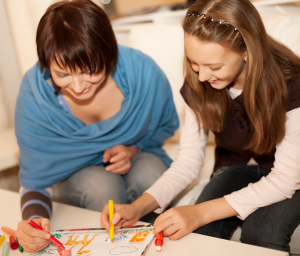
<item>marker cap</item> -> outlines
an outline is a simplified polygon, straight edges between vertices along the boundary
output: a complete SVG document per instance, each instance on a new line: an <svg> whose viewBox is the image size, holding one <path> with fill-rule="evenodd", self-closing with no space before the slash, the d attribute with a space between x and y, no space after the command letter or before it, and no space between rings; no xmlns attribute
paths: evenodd
<svg viewBox="0 0 300 256"><path fill-rule="evenodd" d="M15 250L18 249L18 244L14 237L13 236L9 236L10 245L11 249Z"/></svg>

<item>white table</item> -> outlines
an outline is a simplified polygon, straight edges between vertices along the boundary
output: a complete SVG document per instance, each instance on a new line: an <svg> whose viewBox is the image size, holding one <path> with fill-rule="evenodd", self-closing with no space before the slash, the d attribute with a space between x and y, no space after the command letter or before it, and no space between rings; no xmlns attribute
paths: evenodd
<svg viewBox="0 0 300 256"><path fill-rule="evenodd" d="M187 256L191 255L212 256L242 256L288 256L288 253L278 251L244 244L237 242L229 241L196 234L190 234L177 241L171 241L166 238L161 252L156 252L154 244L152 244L145 256ZM53 217L51 220L51 230L81 228L95 228L100 227L100 213L95 211L88 210L66 205L58 203L53 203ZM19 196L19 194L11 191L0 189L0 226L6 226L17 230L17 225L21 218ZM11 249L10 256L15 256L26 255L25 253L21 254L18 250L12 251ZM1 253L2 251L3 244L0 249Z"/></svg>

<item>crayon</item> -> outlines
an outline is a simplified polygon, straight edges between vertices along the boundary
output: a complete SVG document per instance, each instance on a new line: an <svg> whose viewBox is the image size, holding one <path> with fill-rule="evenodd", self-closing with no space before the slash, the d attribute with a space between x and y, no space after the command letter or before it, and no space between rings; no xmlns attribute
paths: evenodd
<svg viewBox="0 0 300 256"><path fill-rule="evenodd" d="M6 237L4 235L0 237L0 246L1 246L3 242L4 242Z"/></svg>
<svg viewBox="0 0 300 256"><path fill-rule="evenodd" d="M13 236L9 236L9 239L10 247L13 251L14 250L18 249L18 244Z"/></svg>
<svg viewBox="0 0 300 256"><path fill-rule="evenodd" d="M109 200L109 216L110 226L111 224L110 229L110 238L112 243L113 243L114 235L114 226L111 222L112 219L114 214L114 204L113 200Z"/></svg>
<svg viewBox="0 0 300 256"><path fill-rule="evenodd" d="M60 242L50 234L50 239L49 237L50 241L51 241L59 247L63 248L64 250L65 248L61 242ZM33 227L40 230L43 230L42 227L41 227L33 221L31 220L30 219L28 223Z"/></svg>
<svg viewBox="0 0 300 256"><path fill-rule="evenodd" d="M163 242L164 238L164 236L162 232L160 232L156 234L155 244L156 248L156 251L160 252L162 249Z"/></svg>
<svg viewBox="0 0 300 256"><path fill-rule="evenodd" d="M5 242L3 246L2 252L1 256L8 256L9 254L9 249L10 247L9 242Z"/></svg>

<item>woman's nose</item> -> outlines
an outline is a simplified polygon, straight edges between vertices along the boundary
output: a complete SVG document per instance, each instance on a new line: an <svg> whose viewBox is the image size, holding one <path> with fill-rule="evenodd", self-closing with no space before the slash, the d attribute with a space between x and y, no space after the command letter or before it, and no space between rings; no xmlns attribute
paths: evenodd
<svg viewBox="0 0 300 256"><path fill-rule="evenodd" d="M72 77L72 90L77 93L82 93L85 89L85 82L83 78L83 75L81 74L77 75Z"/></svg>

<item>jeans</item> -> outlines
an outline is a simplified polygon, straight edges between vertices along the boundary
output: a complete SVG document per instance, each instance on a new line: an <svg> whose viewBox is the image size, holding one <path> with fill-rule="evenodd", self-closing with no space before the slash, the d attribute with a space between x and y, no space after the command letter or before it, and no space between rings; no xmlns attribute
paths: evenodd
<svg viewBox="0 0 300 256"><path fill-rule="evenodd" d="M168 168L160 158L152 153L143 153L139 153L132 157L131 162L131 169L126 174L121 175L106 171L104 166L91 166L81 169L65 180L64 180L53 186L53 200L62 203L97 211L101 211L111 198L117 204L127 204L132 202L142 195L144 191L148 189Z"/></svg>
<svg viewBox="0 0 300 256"><path fill-rule="evenodd" d="M260 208L248 216L243 222L238 217L233 217L213 222L194 231L196 233L224 239L228 239L234 230L242 223L242 231L240 241L243 243L290 252L289 242L291 235L300 223L300 193L298 189L291 199L288 199ZM218 198L247 186L250 183L254 183L260 180L264 176L268 176L268 172L258 166L243 165L245 166L233 166L221 168L216 172L199 197L195 204Z"/></svg>

